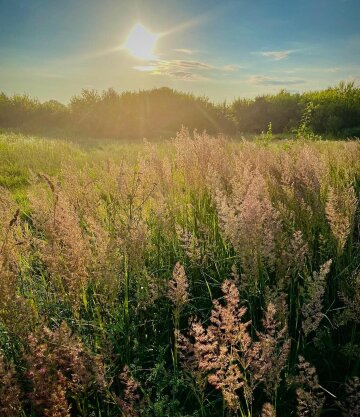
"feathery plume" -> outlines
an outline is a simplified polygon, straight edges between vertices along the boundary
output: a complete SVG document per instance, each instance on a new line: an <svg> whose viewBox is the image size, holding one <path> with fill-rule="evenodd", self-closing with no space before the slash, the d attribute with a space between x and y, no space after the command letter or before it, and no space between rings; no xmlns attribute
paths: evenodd
<svg viewBox="0 0 360 417"><path fill-rule="evenodd" d="M261 413L261 417L276 417L276 413L275 409L271 403L264 403L262 409Z"/></svg>
<svg viewBox="0 0 360 417"><path fill-rule="evenodd" d="M360 377L353 377L348 380L345 385L345 396L344 400L338 403L342 411L343 417L360 417Z"/></svg>
<svg viewBox="0 0 360 417"><path fill-rule="evenodd" d="M124 388L123 393L121 397L117 397L117 401L120 407L122 417L139 417L139 413L138 411L140 403L140 396L138 392L140 386L131 375L128 366L125 366L119 377L120 380Z"/></svg>
<svg viewBox="0 0 360 417"><path fill-rule="evenodd" d="M188 287L189 287L184 267L178 262L177 262L174 268L173 272L173 276L169 283L168 293L168 297L172 302L177 309L182 310L185 305L187 304L188 300Z"/></svg>
<svg viewBox="0 0 360 417"><path fill-rule="evenodd" d="M16 378L15 370L13 365L6 364L4 358L0 353L0 415L4 417L19 417L21 409L21 393L19 384Z"/></svg>
<svg viewBox="0 0 360 417"><path fill-rule="evenodd" d="M343 251L346 242L351 230L354 220L357 203L354 187L351 186L345 189L337 189L330 187L325 209L326 217L330 225L331 231L337 242L339 254Z"/></svg>
<svg viewBox="0 0 360 417"><path fill-rule="evenodd" d="M299 356L299 365L298 363L299 374L296 381L299 385L296 391L297 401L297 413L298 417L307 417L309 416L316 417L320 416L325 400L324 394L320 387L315 367L311 366L302 356Z"/></svg>
<svg viewBox="0 0 360 417"><path fill-rule="evenodd" d="M303 333L307 336L318 328L319 324L323 317L322 308L323 299L325 291L325 280L330 270L332 260L330 260L321 266L320 273L314 272L312 276L308 276L305 283L306 289L305 301L301 310L303 318L302 327Z"/></svg>

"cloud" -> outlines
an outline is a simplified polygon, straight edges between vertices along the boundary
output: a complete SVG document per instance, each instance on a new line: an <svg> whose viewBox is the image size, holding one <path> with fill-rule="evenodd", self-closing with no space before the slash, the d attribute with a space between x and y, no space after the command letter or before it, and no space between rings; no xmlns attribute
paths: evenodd
<svg viewBox="0 0 360 417"><path fill-rule="evenodd" d="M295 52L297 52L297 50L282 50L278 51L269 51L259 52L260 55L266 57L270 58L277 61L285 59L291 54Z"/></svg>
<svg viewBox="0 0 360 417"><path fill-rule="evenodd" d="M299 73L307 72L316 73L314 72L321 73L336 73L342 71L342 68L338 67L316 67L310 66L312 67L302 67L294 68L287 70L282 70L278 72L280 72L288 74L292 74Z"/></svg>
<svg viewBox="0 0 360 417"><path fill-rule="evenodd" d="M132 67L137 70L144 72L148 72L154 75L163 75L178 79L189 81L204 79L204 72L207 72L213 68L212 66L206 63L200 61L188 60L156 60L150 62L146 65L143 65Z"/></svg>
<svg viewBox="0 0 360 417"><path fill-rule="evenodd" d="M185 48L178 48L173 50L176 52L179 52L184 54L191 55L195 53L197 51Z"/></svg>
<svg viewBox="0 0 360 417"><path fill-rule="evenodd" d="M256 75L252 75L248 80L250 84L266 86L280 86L293 85L304 84L306 81L302 79L278 79L265 76Z"/></svg>
<svg viewBox="0 0 360 417"><path fill-rule="evenodd" d="M176 60L154 60L149 62L144 65L139 65L132 67L137 70L155 75L163 75L178 79L189 81L200 80L208 80L212 78L216 78L220 74L224 75L238 70L240 67L232 64L223 66L215 66L205 62L194 60Z"/></svg>
<svg viewBox="0 0 360 417"><path fill-rule="evenodd" d="M173 60L171 61L167 61L167 64L172 67L177 68L186 68L198 70L208 70L214 67L206 63L200 61L180 60Z"/></svg>
<svg viewBox="0 0 360 417"><path fill-rule="evenodd" d="M190 72L182 71L172 71L165 74L174 78L184 80L190 80L192 81L201 79L202 78L198 75Z"/></svg>
<svg viewBox="0 0 360 417"><path fill-rule="evenodd" d="M323 68L319 70L321 71L331 73L335 73L340 71L342 69L338 67L330 67L328 68Z"/></svg>
<svg viewBox="0 0 360 417"><path fill-rule="evenodd" d="M234 64L228 64L230 65L226 65L222 67L223 70L227 72L235 72L242 68L238 65Z"/></svg>

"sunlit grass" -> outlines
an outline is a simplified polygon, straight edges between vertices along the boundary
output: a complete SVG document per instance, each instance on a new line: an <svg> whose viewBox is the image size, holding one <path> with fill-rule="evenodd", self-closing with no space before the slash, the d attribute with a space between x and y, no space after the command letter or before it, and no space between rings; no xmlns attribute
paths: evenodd
<svg viewBox="0 0 360 417"><path fill-rule="evenodd" d="M316 415L329 409L347 413L359 386L356 377L359 370L359 243L360 146L358 142L289 140L261 136L250 141L196 134L183 130L169 141L136 142L92 141L50 139L6 133L0 135L0 382L0 408L13 417L50 415L60 409L63 416L100 416L214 417L220 415L255 417L261 414L285 417L298 411L299 416Z"/></svg>

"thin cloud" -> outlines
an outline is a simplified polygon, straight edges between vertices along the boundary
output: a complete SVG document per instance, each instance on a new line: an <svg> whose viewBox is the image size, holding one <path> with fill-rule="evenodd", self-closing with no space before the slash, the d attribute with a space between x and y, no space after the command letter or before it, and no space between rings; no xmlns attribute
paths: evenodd
<svg viewBox="0 0 360 417"><path fill-rule="evenodd" d="M338 67L331 67L329 68L324 68L319 70L321 71L331 73L335 73L340 71L342 69Z"/></svg>
<svg viewBox="0 0 360 417"><path fill-rule="evenodd" d="M154 75L163 75L182 80L189 81L199 80L204 78L203 73L208 71L213 67L210 65L200 61L182 60L158 60L156 61L152 61L147 65L135 66L134 69L144 72L148 72Z"/></svg>
<svg viewBox="0 0 360 417"><path fill-rule="evenodd" d="M188 80L193 81L203 78L198 75L190 72L182 71L172 71L165 74L180 80L190 81Z"/></svg>
<svg viewBox="0 0 360 417"><path fill-rule="evenodd" d="M230 65L226 65L221 68L223 70L227 72L235 72L241 69L242 68L238 65L234 64L228 64Z"/></svg>
<svg viewBox="0 0 360 417"><path fill-rule="evenodd" d="M238 70L240 68L236 65L227 65L220 67L215 66L205 62L193 60L155 60L149 62L145 65L139 65L132 67L136 70L149 73L155 75L165 75L174 78L188 81L201 80L209 80L213 78L216 79L219 74L223 74L224 75Z"/></svg>
<svg viewBox="0 0 360 417"><path fill-rule="evenodd" d="M177 48L173 50L176 52L182 53L188 55L193 55L196 51L191 49L185 48Z"/></svg>
<svg viewBox="0 0 360 417"><path fill-rule="evenodd" d="M282 70L277 72L279 72L288 74L292 74L305 72L309 72L314 73L314 72L323 73L336 73L341 71L347 68L333 67L297 67L299 68L294 68L287 70Z"/></svg>
<svg viewBox="0 0 360 417"><path fill-rule="evenodd" d="M303 79L278 79L265 76L253 75L247 80L250 84L266 86L280 86L293 85L304 84L306 81Z"/></svg>
<svg viewBox="0 0 360 417"><path fill-rule="evenodd" d="M174 67L181 68L187 68L204 70L208 70L214 67L206 63L200 61L180 60L174 60L172 61L168 61L169 64Z"/></svg>
<svg viewBox="0 0 360 417"><path fill-rule="evenodd" d="M277 61L282 60L288 58L289 55L294 53L298 51L296 50L279 50L277 51L269 51L259 52L259 53L261 56L270 58Z"/></svg>

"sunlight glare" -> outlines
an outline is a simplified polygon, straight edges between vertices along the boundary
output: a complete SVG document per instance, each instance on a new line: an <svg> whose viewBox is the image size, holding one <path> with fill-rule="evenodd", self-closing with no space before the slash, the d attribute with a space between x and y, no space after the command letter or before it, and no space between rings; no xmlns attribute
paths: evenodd
<svg viewBox="0 0 360 417"><path fill-rule="evenodd" d="M154 34L149 31L142 25L138 23L133 28L129 34L128 37L123 46L131 55L137 58L148 61L156 59L156 56L154 55L154 51L159 35Z"/></svg>

